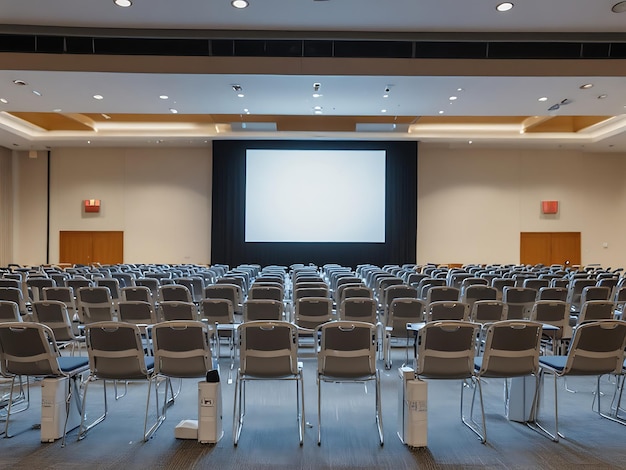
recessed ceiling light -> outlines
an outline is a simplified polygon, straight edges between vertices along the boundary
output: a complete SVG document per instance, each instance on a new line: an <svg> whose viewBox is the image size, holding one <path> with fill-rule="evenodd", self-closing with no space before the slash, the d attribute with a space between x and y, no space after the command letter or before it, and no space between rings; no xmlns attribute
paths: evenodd
<svg viewBox="0 0 626 470"><path fill-rule="evenodd" d="M173 108L170 108L170 112L174 114L177 114L178 112L178 110Z"/></svg>
<svg viewBox="0 0 626 470"><path fill-rule="evenodd" d="M323 96L324 95L317 93L315 93L313 94L312 95L313 98L318 98Z"/></svg>
<svg viewBox="0 0 626 470"><path fill-rule="evenodd" d="M381 109L381 113L385 113L388 111L385 109Z"/></svg>
<svg viewBox="0 0 626 470"><path fill-rule="evenodd" d="M242 98L245 96L243 93L239 93L238 92L237 97Z"/></svg>
<svg viewBox="0 0 626 470"><path fill-rule="evenodd" d="M27 85L27 82L24 81L19 79L15 79L14 81L13 79L13 83L19 86L23 86Z"/></svg>
<svg viewBox="0 0 626 470"><path fill-rule="evenodd" d="M538 98L538 101L543 102L547 101L548 98L544 96L545 97L542 97Z"/></svg>
<svg viewBox="0 0 626 470"><path fill-rule="evenodd" d="M241 9L246 8L249 4L247 0L232 0L231 3L231 4L234 8Z"/></svg>
<svg viewBox="0 0 626 470"><path fill-rule="evenodd" d="M587 83L582 85L578 88L583 89L589 89L593 87L593 84L591 83Z"/></svg>
<svg viewBox="0 0 626 470"><path fill-rule="evenodd" d="M498 4L496 7L497 11L501 12L505 12L511 10L514 6L515 5L511 2L505 2Z"/></svg>
<svg viewBox="0 0 626 470"><path fill-rule="evenodd" d="M469 139L468 144L472 144L473 142L474 141L470 140Z"/></svg>
<svg viewBox="0 0 626 470"><path fill-rule="evenodd" d="M320 106L316 106L312 109L319 111L323 110L322 109L322 107Z"/></svg>
<svg viewBox="0 0 626 470"><path fill-rule="evenodd" d="M87 144L91 144L91 141L89 140L88 139Z"/></svg>
<svg viewBox="0 0 626 470"><path fill-rule="evenodd" d="M464 90L462 89L464 88L457 88L457 92L458 90L459 92Z"/></svg>
<svg viewBox="0 0 626 470"><path fill-rule="evenodd" d="M444 112L445 111L441 110L437 113L442 114L444 114Z"/></svg>
<svg viewBox="0 0 626 470"><path fill-rule="evenodd" d="M59 113L63 110L60 108L56 108L52 110L54 111L52 112Z"/></svg>
<svg viewBox="0 0 626 470"><path fill-rule="evenodd" d="M602 94L598 96L597 99L603 99L607 98L608 95L606 94Z"/></svg>
<svg viewBox="0 0 626 470"><path fill-rule="evenodd" d="M233 90L233 91L238 92L242 91L242 86L238 84L234 84L232 85L231 86Z"/></svg>
<svg viewBox="0 0 626 470"><path fill-rule="evenodd" d="M103 100L103 96L98 94L94 94L96 95L93 95L93 98L97 100Z"/></svg>
<svg viewBox="0 0 626 470"><path fill-rule="evenodd" d="M36 90L32 90L33 91L31 92L37 96L42 96L41 92L40 92Z"/></svg>
<svg viewBox="0 0 626 470"><path fill-rule="evenodd" d="M166 100L170 97L167 95L160 95L159 98L163 100Z"/></svg>
<svg viewBox="0 0 626 470"><path fill-rule="evenodd" d="M384 94L383 97L383 98L387 98L390 96L388 94Z"/></svg>
<svg viewBox="0 0 626 470"><path fill-rule="evenodd" d="M130 0L114 0L114 3L118 6L125 8L129 7L132 5L132 1Z"/></svg>
<svg viewBox="0 0 626 470"><path fill-rule="evenodd" d="M459 98L456 96L450 96L449 99L451 101L457 100Z"/></svg>
<svg viewBox="0 0 626 470"><path fill-rule="evenodd" d="M613 5L612 10L613 12L617 13L621 13L626 12L626 1L621 1Z"/></svg>
<svg viewBox="0 0 626 470"><path fill-rule="evenodd" d="M5 103L3 104L8 104L8 100L4 98L0 98L0 102Z"/></svg>
<svg viewBox="0 0 626 470"><path fill-rule="evenodd" d="M250 112L249 111L249 109L248 108L244 108L243 112L244 111L246 113Z"/></svg>

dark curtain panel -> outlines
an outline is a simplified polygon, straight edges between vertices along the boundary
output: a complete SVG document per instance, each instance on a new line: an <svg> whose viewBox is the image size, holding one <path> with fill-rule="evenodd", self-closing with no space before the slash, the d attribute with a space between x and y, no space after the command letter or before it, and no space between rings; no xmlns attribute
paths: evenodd
<svg viewBox="0 0 626 470"><path fill-rule="evenodd" d="M347 266L369 263L376 265L414 263L416 258L417 198L417 142L342 141L228 141L215 140L213 144L212 249L212 262L234 266L245 263L290 265L294 263L315 264L336 263ZM247 148L266 149L377 149L386 151L386 243L245 243L245 178L246 152ZM338 194L336 210L349 210L349 198ZM285 186L288 190L297 190L297 182L286 182Z"/></svg>

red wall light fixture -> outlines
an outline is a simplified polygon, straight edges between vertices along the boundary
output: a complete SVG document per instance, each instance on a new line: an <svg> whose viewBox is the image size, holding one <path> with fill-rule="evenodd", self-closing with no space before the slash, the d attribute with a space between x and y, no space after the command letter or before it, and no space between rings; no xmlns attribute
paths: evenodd
<svg viewBox="0 0 626 470"><path fill-rule="evenodd" d="M99 213L100 211L101 201L98 199L88 199L84 200L84 211L87 213Z"/></svg>
<svg viewBox="0 0 626 470"><path fill-rule="evenodd" d="M558 213L559 205L559 201L552 201L546 200L541 202L542 213L545 214L556 214Z"/></svg>

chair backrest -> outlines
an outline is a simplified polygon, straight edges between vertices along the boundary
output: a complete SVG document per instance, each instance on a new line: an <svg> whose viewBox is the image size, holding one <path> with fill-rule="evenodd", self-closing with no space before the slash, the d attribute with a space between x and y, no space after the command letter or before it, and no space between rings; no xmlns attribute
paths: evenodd
<svg viewBox="0 0 626 470"><path fill-rule="evenodd" d="M523 287L528 288L534 289L538 291L542 288L547 288L550 284L550 279L528 278L523 281Z"/></svg>
<svg viewBox="0 0 626 470"><path fill-rule="evenodd" d="M274 286L266 285L259 285L255 283L250 289L247 297L249 300L264 299L268 299L272 300L281 301L284 299L284 292L282 288L278 285Z"/></svg>
<svg viewBox="0 0 626 470"><path fill-rule="evenodd" d="M340 305L338 311L338 316L340 320L349 321L359 321L371 323L377 323L377 304L375 300L371 298L361 297L356 297L354 298L346 298Z"/></svg>
<svg viewBox="0 0 626 470"><path fill-rule="evenodd" d="M462 291L466 288L473 285L482 285L486 286L490 285L488 280L481 277L468 277L463 279L460 286L460 290Z"/></svg>
<svg viewBox="0 0 626 470"><path fill-rule="evenodd" d="M97 278L96 281L96 286L108 287L110 291L112 300L115 301L119 300L120 296L120 291L119 280L112 278Z"/></svg>
<svg viewBox="0 0 626 470"><path fill-rule="evenodd" d="M549 324L559 328L556 338L571 338L572 329L569 323L570 319L569 305L566 302L557 300L540 300L535 303L531 312L530 320L545 324Z"/></svg>
<svg viewBox="0 0 626 470"><path fill-rule="evenodd" d="M193 302L175 301L164 301L159 303L159 307L161 314L161 318L165 321L179 320L194 321L198 321L199 319L198 310L196 306Z"/></svg>
<svg viewBox="0 0 626 470"><path fill-rule="evenodd" d="M446 278L425 278L420 281L417 287L417 294L418 298L426 300L427 296L428 290L436 286L446 286Z"/></svg>
<svg viewBox="0 0 626 470"><path fill-rule="evenodd" d="M446 379L457 379L468 378L473 375L474 365L475 343L479 327L476 323L457 321L439 321L427 323L419 332L416 374L422 377Z"/></svg>
<svg viewBox="0 0 626 470"><path fill-rule="evenodd" d="M18 280L14 279L0 278L0 288L10 287L15 288L21 289L21 282Z"/></svg>
<svg viewBox="0 0 626 470"><path fill-rule="evenodd" d="M505 287L515 287L515 280L511 278L493 278L490 285L498 290L497 300L502 300L503 292Z"/></svg>
<svg viewBox="0 0 626 470"><path fill-rule="evenodd" d="M434 286L429 289L427 293L426 302L429 304L433 302L444 301L450 301L455 302L460 300L460 289L455 287L443 286Z"/></svg>
<svg viewBox="0 0 626 470"><path fill-rule="evenodd" d="M390 335L398 337L406 337L407 333L407 323L415 323L424 321L424 313L426 306L425 301L419 299L407 298L397 298L392 301L386 317L386 326L391 328Z"/></svg>
<svg viewBox="0 0 626 470"><path fill-rule="evenodd" d="M380 302L383 306L383 310L386 315L390 305L395 299L400 298L418 298L417 288L403 284L394 284L386 288L383 294L383 296L379 298Z"/></svg>
<svg viewBox="0 0 626 470"><path fill-rule="evenodd" d="M306 297L298 299L297 298L295 310L295 322L299 327L313 329L319 325L332 319L332 299L325 297Z"/></svg>
<svg viewBox="0 0 626 470"><path fill-rule="evenodd" d="M463 302L445 301L439 301L428 304L427 309L427 322L436 321L448 320L469 321L470 309L469 305Z"/></svg>
<svg viewBox="0 0 626 470"><path fill-rule="evenodd" d="M234 309L231 301L227 299L203 299L200 305L200 312L202 319L206 320L210 324L230 324L234 323Z"/></svg>
<svg viewBox="0 0 626 470"><path fill-rule="evenodd" d="M329 297L330 292L328 286L322 287L298 287L294 290L294 300L305 298L316 297L316 298L321 297Z"/></svg>
<svg viewBox="0 0 626 470"><path fill-rule="evenodd" d="M537 299L538 301L543 300L554 300L566 302L567 301L568 289L564 287L543 287L538 290Z"/></svg>
<svg viewBox="0 0 626 470"><path fill-rule="evenodd" d="M43 294L42 289L57 286L54 280L50 278L40 277L30 277L26 279L26 284L32 294L31 300L34 301L43 300Z"/></svg>
<svg viewBox="0 0 626 470"><path fill-rule="evenodd" d="M489 323L497 321L502 321L507 318L508 310L508 305L501 301L495 300L478 300L473 303L471 309L470 318L472 322L481 323L479 324Z"/></svg>
<svg viewBox="0 0 626 470"><path fill-rule="evenodd" d="M121 300L118 305L118 309L119 321L124 322L143 325L152 325L158 322L154 306L150 302L138 300Z"/></svg>
<svg viewBox="0 0 626 470"><path fill-rule="evenodd" d="M517 319L528 319L537 296L537 291L533 289L521 287L512 287L508 286L503 289L502 301L508 304L508 319L512 320Z"/></svg>
<svg viewBox="0 0 626 470"><path fill-rule="evenodd" d="M4 375L55 376L60 376L64 375L60 369L57 358L61 356L57 347L53 331L45 325L33 322L2 322L0 326L0 370Z"/></svg>
<svg viewBox="0 0 626 470"><path fill-rule="evenodd" d="M488 377L513 377L530 375L538 372L539 362L540 342L542 327L541 323L519 320L506 320L501 322L496 322L489 325L485 339L484 353L478 375Z"/></svg>
<svg viewBox="0 0 626 470"><path fill-rule="evenodd" d="M583 289L580 299L581 305L588 301L599 300L603 300L605 301L610 300L612 290L608 287L588 286Z"/></svg>
<svg viewBox="0 0 626 470"><path fill-rule="evenodd" d="M82 316L81 320L87 323L102 321L112 321L114 316L114 307L109 288L102 286L94 287L82 287L77 290L77 297L82 312Z"/></svg>
<svg viewBox="0 0 626 470"><path fill-rule="evenodd" d="M298 373L298 335L296 326L288 322L280 321L272 322L254 321L241 323L238 327L240 346L240 372L245 375L270 378L294 375Z"/></svg>
<svg viewBox="0 0 626 470"><path fill-rule="evenodd" d="M316 329L316 334L319 339L319 347L317 351L318 367L318 373L327 377L355 379L370 377L376 374L376 347L377 341L376 326L370 323L360 322L336 321L319 325Z"/></svg>
<svg viewBox="0 0 626 470"><path fill-rule="evenodd" d="M144 278L136 278L134 282L136 287L148 287L150 290L154 299L158 299L158 290L160 283L158 278L142 277Z"/></svg>
<svg viewBox="0 0 626 470"><path fill-rule="evenodd" d="M150 288L146 286L130 286L128 287L123 287L121 290L121 301L137 301L148 302L154 307L155 303L155 299Z"/></svg>
<svg viewBox="0 0 626 470"><path fill-rule="evenodd" d="M615 320L603 320L605 321L590 322L578 326L574 333L563 372L574 375L601 375L611 373L618 374L622 372L624 361L624 351L626 347L626 322Z"/></svg>
<svg viewBox="0 0 626 470"><path fill-rule="evenodd" d="M474 284L466 287L462 289L460 300L465 303L467 303L471 307L476 301L489 300L493 301L497 300L498 292L496 288L486 285L480 285Z"/></svg>
<svg viewBox="0 0 626 470"><path fill-rule="evenodd" d="M10 287L0 287L0 300L10 301L18 304L20 313L22 315L26 315L28 312L22 291L20 288Z"/></svg>
<svg viewBox="0 0 626 470"><path fill-rule="evenodd" d="M581 278L577 278L572 280L569 286L568 295L567 301L570 305L575 311L579 311L580 309L582 292L585 287L595 286L596 282L596 279Z"/></svg>
<svg viewBox="0 0 626 470"><path fill-rule="evenodd" d="M614 317L615 304L611 301L597 300L591 300L583 303L578 318L578 325L588 321L607 320L612 320Z"/></svg>
<svg viewBox="0 0 626 470"><path fill-rule="evenodd" d="M101 379L117 380L148 379L151 373L153 360L146 360L143 347L140 329L137 325L121 322L107 322L88 323L85 328L85 332L91 375Z"/></svg>
<svg viewBox="0 0 626 470"><path fill-rule="evenodd" d="M252 299L244 302L243 309L243 320L244 322L265 320L263 321L279 321L283 319L283 309L284 305L281 301L270 299Z"/></svg>
<svg viewBox="0 0 626 470"><path fill-rule="evenodd" d="M156 324L152 329L152 333L154 356L154 368L156 373L172 377L189 378L206 376L207 372L213 368L211 351L208 341L210 330L207 325L199 321L167 321Z"/></svg>
<svg viewBox="0 0 626 470"><path fill-rule="evenodd" d="M66 304L60 301L48 300L32 302L33 316L33 321L47 325L52 330L57 341L71 341L76 339Z"/></svg>
<svg viewBox="0 0 626 470"><path fill-rule="evenodd" d="M189 290L186 286L179 284L168 284L166 285L161 285L159 288L159 292L158 296L159 302L167 301L188 302L193 302L193 299Z"/></svg>
<svg viewBox="0 0 626 470"><path fill-rule="evenodd" d="M340 303L344 300L348 298L353 298L357 297L366 298L374 298L373 290L368 287L364 285L359 285L345 284L338 288L336 301Z"/></svg>
<svg viewBox="0 0 626 470"><path fill-rule="evenodd" d="M206 287L204 297L209 299L216 298L227 299L232 302L235 312L240 313L242 310L243 297L241 287L234 284L217 284Z"/></svg>
<svg viewBox="0 0 626 470"><path fill-rule="evenodd" d="M0 322L19 321L23 321L19 311L19 306L16 302L4 300L0 300Z"/></svg>
<svg viewBox="0 0 626 470"><path fill-rule="evenodd" d="M174 283L186 286L190 292L193 301L198 303L202 300L204 293L204 289L205 287L203 278L194 276L195 277L189 277L177 278Z"/></svg>

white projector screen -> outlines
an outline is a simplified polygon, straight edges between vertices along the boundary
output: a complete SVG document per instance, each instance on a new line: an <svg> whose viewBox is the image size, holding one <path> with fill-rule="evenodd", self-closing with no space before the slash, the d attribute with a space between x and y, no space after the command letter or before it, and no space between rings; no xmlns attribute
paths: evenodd
<svg viewBox="0 0 626 470"><path fill-rule="evenodd" d="M386 152L382 150L297 150L275 149L246 149L246 185L245 242L330 242L385 243L385 168Z"/></svg>

